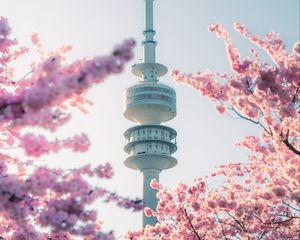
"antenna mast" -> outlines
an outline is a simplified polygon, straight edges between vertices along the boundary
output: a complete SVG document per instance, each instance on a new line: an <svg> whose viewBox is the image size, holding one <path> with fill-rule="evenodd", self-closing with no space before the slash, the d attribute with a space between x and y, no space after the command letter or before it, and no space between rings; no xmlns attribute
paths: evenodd
<svg viewBox="0 0 300 240"><path fill-rule="evenodd" d="M154 39L155 32L153 26L153 0L145 0L145 30L143 33L145 37L145 39L143 43L144 49L144 63L155 63L155 48L157 44L157 43Z"/></svg>

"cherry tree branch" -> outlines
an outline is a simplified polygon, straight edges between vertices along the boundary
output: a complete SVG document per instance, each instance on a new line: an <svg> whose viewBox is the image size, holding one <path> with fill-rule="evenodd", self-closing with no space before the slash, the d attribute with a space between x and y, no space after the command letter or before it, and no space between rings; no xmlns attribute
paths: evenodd
<svg viewBox="0 0 300 240"><path fill-rule="evenodd" d="M185 216L188 221L189 225L191 228L193 232L197 238L198 240L202 240L203 239L199 236L192 223L188 216L187 210L185 208L183 209L184 213Z"/></svg>

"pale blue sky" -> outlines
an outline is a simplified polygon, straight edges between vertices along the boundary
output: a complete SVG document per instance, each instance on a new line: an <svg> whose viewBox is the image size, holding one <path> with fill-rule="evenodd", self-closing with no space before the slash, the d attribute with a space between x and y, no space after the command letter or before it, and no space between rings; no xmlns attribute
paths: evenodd
<svg viewBox="0 0 300 240"><path fill-rule="evenodd" d="M299 40L299 0L208 0L155 0L155 26L158 41L157 54L158 62L165 64L169 69L178 68L185 72L196 72L208 68L221 72L229 70L223 42L207 31L208 26L214 22L221 22L230 32L236 44L246 57L250 44L233 30L233 22L238 21L244 24L253 32L262 36L271 30L282 34L290 50L295 41ZM43 0L0 0L0 15L8 17L15 37L24 45L28 45L31 32L39 32L42 43L48 51L64 43L73 45L73 51L69 55L71 59L108 53L115 44L130 36L141 42L144 25L144 0ZM175 155L179 163L176 167L161 174L161 182L172 188L180 180L191 183L195 177L208 175L216 165L231 161L246 161L245 151L232 147L243 135L254 133L257 128L246 122L232 119L228 116L218 116L212 106L194 90L182 85L176 85L168 75L160 80L173 86L177 90L178 115L175 119L164 124L172 127L178 131L178 150ZM71 123L60 131L59 135L66 136L78 132L88 132L92 142L91 152L79 156L66 152L58 156L51 156L52 162L59 162L67 166L89 162L111 162L116 172L115 179L102 183L126 196L141 196L142 184L142 175L124 167L123 162L126 157L123 148L124 143L123 132L135 124L123 118L123 90L137 82L137 78L130 73L130 66L143 57L140 43L136 49L135 60L129 64L125 73L111 78L104 83L92 89L88 95L96 102L90 109L90 114L82 117L75 114ZM132 214L109 206L99 211L99 217L104 219L106 229L115 229L119 237L125 229L134 229L141 226L141 214ZM18 65L20 75L27 73L26 60Z"/></svg>

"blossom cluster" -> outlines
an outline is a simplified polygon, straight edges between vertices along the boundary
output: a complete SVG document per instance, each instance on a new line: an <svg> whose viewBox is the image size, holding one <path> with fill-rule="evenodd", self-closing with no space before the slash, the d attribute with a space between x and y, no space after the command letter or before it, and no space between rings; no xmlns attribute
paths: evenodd
<svg viewBox="0 0 300 240"><path fill-rule="evenodd" d="M210 240L219 239L299 239L300 231L300 154L299 143L300 132L299 111L300 103L299 99L300 81L300 43L295 43L292 54L287 52L282 37L271 32L263 39L250 33L243 25L236 23L235 28L243 36L263 50L270 56L272 63L263 62L260 58L258 51L251 49L252 58L242 59L229 36L228 32L219 24L214 24L208 29L224 40L229 59L233 72L232 76L225 74L213 73L208 70L194 74L186 74L174 69L172 75L175 81L189 85L216 105L217 112L223 114L227 111L235 114L243 119L259 126L262 131L256 136L246 136L236 145L250 150L247 163L229 163L218 167L217 170L204 178L197 179L193 185L189 186L180 182L173 191L155 182L150 185L159 191L157 195L159 201L155 212L148 208L144 209L146 216L155 216L159 222L154 226L148 226L144 229L127 233L126 239L183 239L195 240L204 239ZM216 188L208 187L206 183L216 179L224 179L224 183Z"/></svg>
<svg viewBox="0 0 300 240"><path fill-rule="evenodd" d="M133 58L133 48L135 44L133 40L126 40L114 48L111 54L78 60L67 64L64 54L71 49L65 45L49 53L44 53L37 34L33 34L31 39L41 57L40 62L31 64L31 70L21 79L15 78L12 64L18 58L29 50L23 47L17 48L18 42L10 37L11 30L5 17L0 17L0 159L0 239L29 240L62 240L83 238L87 240L114 240L114 232L103 232L102 223L98 218L98 212L90 208L90 205L99 199L107 203L112 202L119 207L136 211L142 210L143 206L140 200L120 196L113 191L103 188L98 183L103 179L110 179L114 176L112 166L108 163L100 164L96 166L86 165L76 169L50 168L38 159L49 153L56 153L62 149L69 149L77 153L88 151L90 143L87 135L83 133L64 139L49 141L43 134L36 134L32 132L32 125L42 131L49 130L54 131L59 127L64 125L72 116L65 111L70 107L76 107L84 112L84 105L91 102L85 98L86 91L95 84L103 82L108 76L122 72L126 63ZM25 153L23 158L15 157L13 151L9 154L3 149L19 149ZM90 178L97 182L97 186L91 184ZM26 158L34 156L34 160Z"/></svg>

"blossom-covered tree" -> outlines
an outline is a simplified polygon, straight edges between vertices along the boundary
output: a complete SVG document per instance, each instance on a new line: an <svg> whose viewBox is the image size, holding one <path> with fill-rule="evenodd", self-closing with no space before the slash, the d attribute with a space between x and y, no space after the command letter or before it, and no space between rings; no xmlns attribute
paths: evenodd
<svg viewBox="0 0 300 240"><path fill-rule="evenodd" d="M37 34L32 34L32 41L40 54L41 58L39 62L32 63L28 74L19 80L14 74L13 64L17 58L27 53L29 49L24 47L18 47L17 41L9 36L11 31L6 18L0 16L0 150L2 149L0 156L0 240L46 240L77 239L81 236L85 239L114 239L113 232L105 233L101 231L102 222L97 218L97 211L87 207L97 199L101 199L105 202L114 202L120 207L136 211L142 208L140 200L122 197L113 192L98 185L94 186L89 183L89 179L109 179L114 175L110 164L106 163L96 166L86 165L80 168L66 170L56 168L52 169L38 159L51 152L56 153L65 148L69 149L75 152L84 152L88 150L90 143L86 134L82 133L66 139L51 141L47 139L49 135L68 122L70 115L65 110L71 107L76 107L84 112L84 105L89 102L85 96L86 90L95 84L100 83L110 75L122 72L125 63L132 59L133 55L132 50L135 44L133 40L127 40L116 47L110 55L77 60L71 63L67 63L64 54L70 50L70 46L63 46L47 54L43 50ZM21 157L11 151L9 155L5 149L16 147L22 149L25 157ZM32 127L48 131L47 135L36 134Z"/></svg>
<svg viewBox="0 0 300 240"><path fill-rule="evenodd" d="M236 23L235 28L239 33L267 53L272 63L263 62L258 51L251 49L252 58L241 59L239 52L233 45L228 33L220 24L214 24L208 29L224 40L232 69L233 74L221 74L208 71L191 74L185 74L177 70L172 72L172 76L177 82L186 84L199 91L201 95L207 97L216 107L217 112L221 114L231 111L243 119L259 126L262 130L258 135L247 136L237 145L249 149L251 153L246 164L238 162L226 164L218 167L217 171L208 176L195 180L195 185L189 186L183 183L179 183L175 190L170 190L155 181L151 183L153 188L158 190L159 201L156 213L146 207L145 214L149 216L154 215L159 220L156 226L148 226L140 231L127 233L126 239L182 239L186 240L223 239L299 239L300 235L300 126L299 118L300 108L299 94L300 90L300 43L295 44L292 53L288 53L281 36L271 32L263 39L250 33L242 24ZM214 178L224 179L224 183L217 188L208 187L206 183Z"/></svg>

